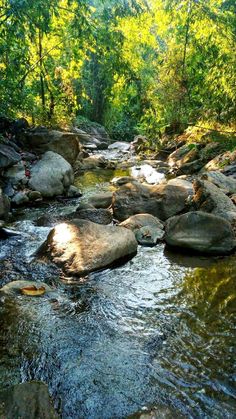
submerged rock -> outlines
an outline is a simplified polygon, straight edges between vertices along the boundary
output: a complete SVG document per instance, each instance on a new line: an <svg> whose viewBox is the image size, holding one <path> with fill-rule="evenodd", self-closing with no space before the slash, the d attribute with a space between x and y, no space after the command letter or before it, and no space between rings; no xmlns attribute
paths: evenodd
<svg viewBox="0 0 236 419"><path fill-rule="evenodd" d="M223 218L200 211L195 212L191 212L170 218L166 224L166 231L165 240L168 245L175 247L196 251L202 253L217 255L229 254L236 246L236 241L234 233L230 223Z"/></svg>
<svg viewBox="0 0 236 419"><path fill-rule="evenodd" d="M32 166L31 173L31 177L29 183L30 188L37 191L41 193L43 197L51 197L65 194L73 182L74 178L73 170L70 164L60 155L50 151L48 151L43 155L42 159Z"/></svg>
<svg viewBox="0 0 236 419"><path fill-rule="evenodd" d="M55 419L59 418L59 417L54 410L49 394L47 385L42 382L33 381L15 385L1 392L0 393L0 417L8 419Z"/></svg>
<svg viewBox="0 0 236 419"><path fill-rule="evenodd" d="M145 245L149 245L153 246L160 240L164 237L164 227L162 222L155 217L149 214L140 214L132 216L120 224L120 226L127 228L133 231L137 240L139 244Z"/></svg>
<svg viewBox="0 0 236 419"><path fill-rule="evenodd" d="M110 266L115 262L120 261L125 258L129 258L133 257L137 250L137 242L132 231L125 228L120 227L99 225L89 221L76 219L71 222L63 223L56 226L49 234L47 239L37 252L38 256L48 256L56 263L62 266L66 273L81 276L100 269Z"/></svg>
<svg viewBox="0 0 236 419"><path fill-rule="evenodd" d="M19 280L17 281L13 281L5 285L0 289L0 293L1 293L14 296L15 295L20 295L22 294L21 290L24 288L30 287L34 287L37 289L43 288L45 289L45 293L53 291L51 290L53 289L46 284L40 281L33 281Z"/></svg>

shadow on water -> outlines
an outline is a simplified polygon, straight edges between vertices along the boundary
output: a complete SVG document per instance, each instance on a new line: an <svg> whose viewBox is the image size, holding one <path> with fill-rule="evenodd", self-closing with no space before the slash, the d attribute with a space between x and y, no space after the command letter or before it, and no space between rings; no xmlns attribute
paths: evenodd
<svg viewBox="0 0 236 419"><path fill-rule="evenodd" d="M232 418L236 417L235 400L234 349L235 329L235 295L236 263L235 258L215 259L179 255L165 250L162 244L152 248L140 247L136 256L125 265L89 275L86 282L77 284L76 278L71 278L71 284L66 283L60 270L52 264L32 263L30 255L45 238L49 229L36 227L28 220L17 225L23 234L21 238L13 238L4 242L0 249L1 284L17 279L39 279L55 287L53 294L33 299L26 296L19 296L12 299L4 297L0 299L0 387L4 388L12 384L33 379L46 381L62 418L109 419L126 417L145 406L162 405L169 406L189 418Z"/></svg>

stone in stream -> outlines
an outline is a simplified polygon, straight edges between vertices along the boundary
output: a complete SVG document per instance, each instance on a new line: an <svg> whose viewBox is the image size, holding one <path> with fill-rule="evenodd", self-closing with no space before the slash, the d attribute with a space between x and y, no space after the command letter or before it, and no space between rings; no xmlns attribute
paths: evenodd
<svg viewBox="0 0 236 419"><path fill-rule="evenodd" d="M19 280L17 281L13 281L5 285L1 288L0 289L0 294L4 294L12 296L22 295L21 290L24 288L30 287L34 287L37 289L44 288L46 293L53 291L51 287L44 283L40 281L31 281L23 280Z"/></svg>
<svg viewBox="0 0 236 419"><path fill-rule="evenodd" d="M60 155L50 151L48 151L43 155L42 159L33 165L31 169L31 177L29 181L29 185L31 189L35 190L40 192L43 197L49 198L55 196L62 195L66 193L74 180L74 175L73 170L70 164Z"/></svg>
<svg viewBox="0 0 236 419"><path fill-rule="evenodd" d="M190 185L184 185L169 183L151 186L142 184L137 182L132 182L121 186L113 195L113 204L114 217L120 221L124 221L132 215L144 213L152 214L154 216L164 221L174 215L187 210L187 199L189 196Z"/></svg>
<svg viewBox="0 0 236 419"><path fill-rule="evenodd" d="M120 226L127 228L133 231L137 240L139 244L153 246L159 241L163 239L164 235L164 226L162 222L155 217L149 214L140 214L132 216L120 224Z"/></svg>
<svg viewBox="0 0 236 419"><path fill-rule="evenodd" d="M184 419L184 418L180 413L173 409L165 406L156 406L151 409L143 408L143 410L141 410L127 417L129 418L126 419Z"/></svg>
<svg viewBox="0 0 236 419"><path fill-rule="evenodd" d="M53 407L48 390L48 388L46 384L42 382L33 381L31 382L27 382L10 387L5 390L0 392L0 418L5 419L59 419L59 417L56 413Z"/></svg>
<svg viewBox="0 0 236 419"><path fill-rule="evenodd" d="M65 215L65 218L69 219L83 219L91 221L95 223L100 224L107 225L111 223L113 219L113 217L111 213L108 209L104 209L100 208L99 209L93 208L82 209L78 208L76 211L68 215L68 218Z"/></svg>
<svg viewBox="0 0 236 419"><path fill-rule="evenodd" d="M138 244L132 231L122 227L100 225L86 220L75 220L57 225L49 234L46 240L36 253L36 256L45 256L50 258L56 263L62 266L66 273L81 276L85 275L93 271L108 267L116 262L133 257L136 253Z"/></svg>
<svg viewBox="0 0 236 419"><path fill-rule="evenodd" d="M111 206L112 202L113 193L111 192L103 192L103 193L92 195L93 196L89 197L88 202L90 204L94 207L98 209L100 208L105 209Z"/></svg>
<svg viewBox="0 0 236 419"><path fill-rule="evenodd" d="M9 213L10 209L10 202L7 196L3 193L1 187L0 190L0 219L4 219L4 220L8 218Z"/></svg>
<svg viewBox="0 0 236 419"><path fill-rule="evenodd" d="M223 218L200 211L191 212L170 218L166 223L166 228L165 241L170 246L203 253L215 255L222 255L231 253L236 246L236 239L232 228L229 222Z"/></svg>
<svg viewBox="0 0 236 419"><path fill-rule="evenodd" d="M236 226L236 207L229 197L219 188L210 182L197 179L193 184L195 193L193 197L193 202L195 209L213 214L221 217L227 220L231 223Z"/></svg>

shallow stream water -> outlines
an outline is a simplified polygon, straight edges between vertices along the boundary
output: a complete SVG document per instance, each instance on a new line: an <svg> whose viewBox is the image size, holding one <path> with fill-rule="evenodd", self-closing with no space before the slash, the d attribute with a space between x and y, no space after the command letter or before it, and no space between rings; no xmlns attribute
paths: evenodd
<svg viewBox="0 0 236 419"><path fill-rule="evenodd" d="M41 380L47 383L57 409L64 419L90 418L99 419L124 418L146 406L167 406L187 418L236 418L235 363L236 261L235 257L215 258L187 256L167 251L162 243L152 248L139 247L137 256L123 266L95 273L80 281L74 278L66 278L61 271L52 264L47 264L32 260L32 254L46 237L51 228L34 226L33 220L43 213L66 213L78 205L78 200L67 203L50 204L47 208L25 210L17 214L13 227L23 234L0 243L0 254L1 284L18 279L44 281L53 286L54 293L38 298L23 296L13 298L5 297L0 301L0 389L23 381ZM110 178L124 173L105 172L90 172L76 181L86 196L99 190L107 190Z"/></svg>

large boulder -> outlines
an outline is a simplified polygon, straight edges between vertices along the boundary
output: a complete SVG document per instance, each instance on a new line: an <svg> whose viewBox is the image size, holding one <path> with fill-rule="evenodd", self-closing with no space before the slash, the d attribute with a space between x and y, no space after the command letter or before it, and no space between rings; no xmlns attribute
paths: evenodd
<svg viewBox="0 0 236 419"><path fill-rule="evenodd" d="M70 222L59 224L49 233L47 239L37 252L38 256L48 256L56 263L62 266L67 274L82 276L94 271L110 266L114 263L125 258L131 258L137 252L137 242L132 231L125 228L120 227L99 225L89 221L76 219Z"/></svg>
<svg viewBox="0 0 236 419"><path fill-rule="evenodd" d="M55 419L59 417L54 410L50 397L48 390L47 385L41 382L32 381L16 385L5 390L0 393L0 418L13 419Z"/></svg>
<svg viewBox="0 0 236 419"><path fill-rule="evenodd" d="M114 217L120 221L124 221L132 215L146 213L151 214L163 221L187 209L187 199L189 195L189 188L181 185L167 183L153 186L145 185L136 182L132 182L121 186L113 195L113 205Z"/></svg>
<svg viewBox="0 0 236 419"><path fill-rule="evenodd" d="M31 177L29 181L29 187L33 190L39 191L43 197L51 197L59 195L63 195L68 190L70 186L73 182L74 178L73 170L70 164L60 155L50 151L48 151L43 155L42 159L32 166L31 171Z"/></svg>
<svg viewBox="0 0 236 419"><path fill-rule="evenodd" d="M195 193L193 197L193 203L196 210L204 211L224 218L229 221L234 225L236 221L236 207L228 196L219 188L212 183L205 180L196 179L193 184Z"/></svg>
<svg viewBox="0 0 236 419"><path fill-rule="evenodd" d="M21 141L26 148L34 151L37 153L42 154L48 151L52 151L60 155L71 164L75 162L78 155L80 151L80 146L78 138L75 133L67 132L63 132L54 130L50 130L44 127L36 127L25 132L23 137Z"/></svg>
<svg viewBox="0 0 236 419"><path fill-rule="evenodd" d="M10 204L9 200L5 194L3 194L1 187L0 189L0 219L4 219L4 220L8 218L9 210L10 212Z"/></svg>
<svg viewBox="0 0 236 419"><path fill-rule="evenodd" d="M132 216L126 220L122 222L119 226L127 228L133 231L137 240L139 244L145 245L149 245L153 246L164 237L164 226L162 222L152 215L148 214L138 214Z"/></svg>
<svg viewBox="0 0 236 419"><path fill-rule="evenodd" d="M166 230L165 241L170 246L176 247L208 254L219 255L229 254L236 246L235 236L232 228L229 222L223 218L200 211L195 212L191 212L170 218L166 224Z"/></svg>
<svg viewBox="0 0 236 419"><path fill-rule="evenodd" d="M21 157L19 153L15 151L16 150L12 147L4 144L0 144L0 169L5 169L14 165L20 161Z"/></svg>
<svg viewBox="0 0 236 419"><path fill-rule="evenodd" d="M94 207L98 209L100 208L104 208L105 209L111 206L112 202L113 193L111 192L104 192L102 193L96 194L89 197L88 202Z"/></svg>
<svg viewBox="0 0 236 419"><path fill-rule="evenodd" d="M222 173L219 171L211 171L207 172L201 176L201 179L206 180L212 183L227 193L231 194L236 193L236 179L231 176L227 176Z"/></svg>

